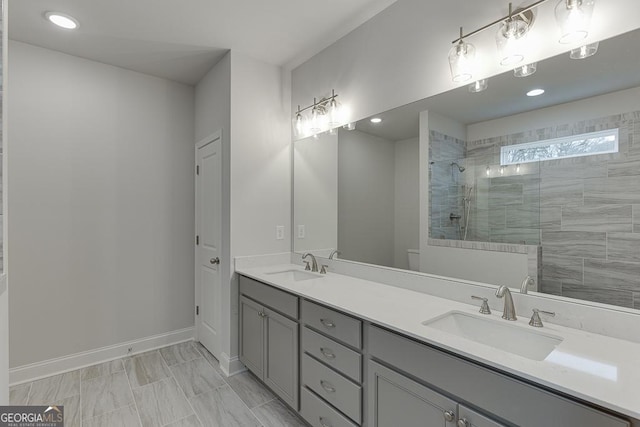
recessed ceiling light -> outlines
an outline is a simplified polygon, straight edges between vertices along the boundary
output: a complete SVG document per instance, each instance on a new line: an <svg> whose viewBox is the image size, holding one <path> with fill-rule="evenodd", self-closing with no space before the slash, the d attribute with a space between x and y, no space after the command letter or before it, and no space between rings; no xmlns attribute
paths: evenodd
<svg viewBox="0 0 640 427"><path fill-rule="evenodd" d="M375 117L370 119L371 123L377 124L382 122L382 119L378 117Z"/></svg>
<svg viewBox="0 0 640 427"><path fill-rule="evenodd" d="M62 13L54 12L46 12L45 17L48 21L58 26L65 29L78 29L79 25L78 21L74 18L68 15Z"/></svg>
<svg viewBox="0 0 640 427"><path fill-rule="evenodd" d="M543 89L539 89L533 89L526 93L527 96L532 97L538 96L543 94L546 91Z"/></svg>

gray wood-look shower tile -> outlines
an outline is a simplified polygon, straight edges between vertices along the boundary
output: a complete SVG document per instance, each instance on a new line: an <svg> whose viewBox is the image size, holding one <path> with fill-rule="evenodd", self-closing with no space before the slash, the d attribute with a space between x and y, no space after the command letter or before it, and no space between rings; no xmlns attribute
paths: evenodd
<svg viewBox="0 0 640 427"><path fill-rule="evenodd" d="M189 341L181 343L168 347L162 348L159 350L161 354L168 366L193 360L202 357L201 353L197 350L193 341Z"/></svg>
<svg viewBox="0 0 640 427"><path fill-rule="evenodd" d="M263 427L307 427L306 423L294 413L285 405L276 399L265 404L252 409L252 410L261 423Z"/></svg>
<svg viewBox="0 0 640 427"><path fill-rule="evenodd" d="M29 405L46 405L54 403L62 399L80 394L80 371L74 371L34 381L32 385L29 397Z"/></svg>
<svg viewBox="0 0 640 427"><path fill-rule="evenodd" d="M224 380L209 363L203 358L198 359L171 366L170 369L187 397L190 398L194 396L217 388L226 384Z"/></svg>
<svg viewBox="0 0 640 427"><path fill-rule="evenodd" d="M208 427L249 427L253 426L258 427L261 425L255 416L232 390L229 386L224 386L206 393L198 395L189 400L194 409L199 419Z"/></svg>
<svg viewBox="0 0 640 427"><path fill-rule="evenodd" d="M121 359L111 361L87 367L81 370L81 380L87 380L95 378L102 376L109 375L118 372L124 371L124 365Z"/></svg>
<svg viewBox="0 0 640 427"><path fill-rule="evenodd" d="M602 259L606 258L606 233L594 232L570 231L562 231L558 232L542 231L542 238L543 252L552 255L571 256L589 258Z"/></svg>
<svg viewBox="0 0 640 427"><path fill-rule="evenodd" d="M490 241L497 243L505 243L520 244L537 245L540 241L540 230L536 228L527 229L525 228L508 228L504 229L490 229Z"/></svg>
<svg viewBox="0 0 640 427"><path fill-rule="evenodd" d="M564 296L566 297L614 305L631 308L633 305L633 297L632 292L615 289L585 286L581 285L563 284L562 291Z"/></svg>
<svg viewBox="0 0 640 427"><path fill-rule="evenodd" d="M540 287L539 291L543 293L553 295L562 296L562 282L560 281L546 279L542 279L540 283Z"/></svg>
<svg viewBox="0 0 640 427"><path fill-rule="evenodd" d="M633 205L633 232L636 233L640 233L640 205Z"/></svg>
<svg viewBox="0 0 640 427"><path fill-rule="evenodd" d="M161 380L170 376L170 372L158 350L153 352L147 353L124 360L125 368L132 387L138 387L149 384L153 382Z"/></svg>
<svg viewBox="0 0 640 427"><path fill-rule="evenodd" d="M140 427L140 423L137 411L134 405L129 405L93 418L84 419L82 423L83 427L112 427L116 426L121 427Z"/></svg>
<svg viewBox="0 0 640 427"><path fill-rule="evenodd" d="M249 372L245 372L228 378L228 383L243 401L251 408L252 408L265 403L275 398L272 392L270 391L258 380Z"/></svg>
<svg viewBox="0 0 640 427"><path fill-rule="evenodd" d="M636 158L630 159L626 158L625 160L614 161L608 162L608 177L620 177L633 176L640 175L640 159Z"/></svg>
<svg viewBox="0 0 640 427"><path fill-rule="evenodd" d="M143 426L148 427L163 426L181 419L193 413L193 411L173 378L167 378L133 390L134 397Z"/></svg>
<svg viewBox="0 0 640 427"><path fill-rule="evenodd" d="M489 206L495 207L502 205L521 205L523 202L523 185L518 183L516 184L491 185L489 189Z"/></svg>
<svg viewBox="0 0 640 427"><path fill-rule="evenodd" d="M9 404L14 405L23 406L28 404L28 400L29 392L31 387L31 383L27 383L21 385L10 387L9 392Z"/></svg>
<svg viewBox="0 0 640 427"><path fill-rule="evenodd" d="M616 177L597 179L588 179L584 181L584 205L597 204L640 204L640 176L630 176L628 177Z"/></svg>
<svg viewBox="0 0 640 427"><path fill-rule="evenodd" d="M554 206L579 205L583 203L584 180L580 179L563 180L557 180L553 178L542 179L540 187L540 202L541 206Z"/></svg>
<svg viewBox="0 0 640 427"><path fill-rule="evenodd" d="M566 207L562 209L562 231L583 231L606 232L632 232L632 205L603 205L600 206Z"/></svg>
<svg viewBox="0 0 640 427"><path fill-rule="evenodd" d="M540 207L538 203L524 203L520 206L506 206L506 227L509 228L534 229L532 228L540 229Z"/></svg>
<svg viewBox="0 0 640 427"><path fill-rule="evenodd" d="M618 261L635 262L640 263L640 234L626 233L607 233L607 242L608 260Z"/></svg>
<svg viewBox="0 0 640 427"><path fill-rule="evenodd" d="M542 277L544 281L557 282L561 282L578 285L583 283L583 258L576 258L556 256L552 256L547 254L543 254L542 261Z"/></svg>
<svg viewBox="0 0 640 427"><path fill-rule="evenodd" d="M600 287L640 292L640 263L632 263L611 261L586 259L584 262L584 285L592 287Z"/></svg>
<svg viewBox="0 0 640 427"><path fill-rule="evenodd" d="M167 425L167 426L164 427L202 427L202 425L195 414L182 419Z"/></svg>
<svg viewBox="0 0 640 427"><path fill-rule="evenodd" d="M82 381L82 415L83 419L92 418L115 410L133 403L133 397L127 376L125 372L118 372L113 374Z"/></svg>
<svg viewBox="0 0 640 427"><path fill-rule="evenodd" d="M634 292L633 295L633 308L638 309L640 309L640 292Z"/></svg>
<svg viewBox="0 0 640 427"><path fill-rule="evenodd" d="M562 207L558 206L540 206L540 223L541 229L548 231L560 231L561 227Z"/></svg>

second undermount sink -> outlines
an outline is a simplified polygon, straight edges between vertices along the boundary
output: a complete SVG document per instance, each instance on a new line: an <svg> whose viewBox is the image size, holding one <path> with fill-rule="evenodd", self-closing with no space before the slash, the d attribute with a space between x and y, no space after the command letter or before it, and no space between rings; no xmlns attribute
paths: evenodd
<svg viewBox="0 0 640 427"><path fill-rule="evenodd" d="M303 281L308 280L322 278L323 276L309 272L300 270L290 269L291 270L286 270L267 273L264 273L274 278L286 281L295 282Z"/></svg>
<svg viewBox="0 0 640 427"><path fill-rule="evenodd" d="M539 361L543 360L562 342L563 338L542 332L537 330L525 328L511 323L508 321L453 311L436 318L421 323L426 326L495 348L530 359Z"/></svg>

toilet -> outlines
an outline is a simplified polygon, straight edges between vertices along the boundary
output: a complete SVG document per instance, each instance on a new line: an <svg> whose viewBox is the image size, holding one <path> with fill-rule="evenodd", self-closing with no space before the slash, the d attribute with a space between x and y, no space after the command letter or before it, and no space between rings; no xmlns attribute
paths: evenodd
<svg viewBox="0 0 640 427"><path fill-rule="evenodd" d="M420 251L416 249L409 249L407 250L408 256L409 270L416 271L420 271Z"/></svg>

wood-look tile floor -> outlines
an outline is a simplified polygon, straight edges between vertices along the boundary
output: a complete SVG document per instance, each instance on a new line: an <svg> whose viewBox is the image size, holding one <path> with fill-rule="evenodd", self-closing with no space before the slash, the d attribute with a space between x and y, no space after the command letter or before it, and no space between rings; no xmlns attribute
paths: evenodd
<svg viewBox="0 0 640 427"><path fill-rule="evenodd" d="M245 372L226 379L220 371L218 362L199 342L186 342L160 349L15 386L10 389L10 403L15 405L64 404L66 427L252 427L303 427L307 425L275 397L267 388L250 373Z"/></svg>

